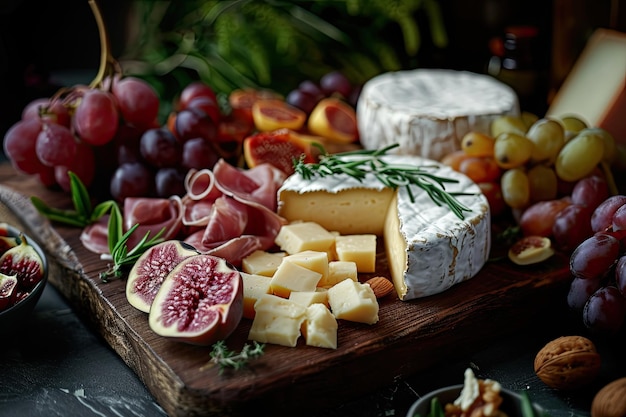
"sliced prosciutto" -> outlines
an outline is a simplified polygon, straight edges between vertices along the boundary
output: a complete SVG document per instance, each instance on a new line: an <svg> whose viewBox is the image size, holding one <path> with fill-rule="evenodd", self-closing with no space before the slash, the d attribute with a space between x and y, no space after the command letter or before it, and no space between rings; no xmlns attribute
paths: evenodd
<svg viewBox="0 0 626 417"><path fill-rule="evenodd" d="M130 237L128 243L129 248L133 247L149 232L150 236L154 236L162 230L164 230L160 237L165 240L169 240L177 237L182 227L182 219L183 211L182 202L179 197L173 197L168 199L158 198L126 198L124 202L124 208L123 212L124 222L124 230L127 231L136 224L139 225L136 230Z"/></svg>

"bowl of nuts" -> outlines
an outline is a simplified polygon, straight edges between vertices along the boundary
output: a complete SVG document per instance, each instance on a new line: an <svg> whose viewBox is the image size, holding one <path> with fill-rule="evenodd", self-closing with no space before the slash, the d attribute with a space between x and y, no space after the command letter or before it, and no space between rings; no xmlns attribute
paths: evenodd
<svg viewBox="0 0 626 417"><path fill-rule="evenodd" d="M5 336L13 332L26 320L39 300L47 282L48 274L47 258L43 250L36 241L17 228L6 223L0 223L0 336Z"/></svg>
<svg viewBox="0 0 626 417"><path fill-rule="evenodd" d="M453 385L435 390L419 398L411 407L407 413L407 417L437 417L441 416L452 417L464 415L481 416L486 415L514 417L525 417L529 415L523 412L525 407L531 408L535 416L541 416L544 411L539 405L531 403L527 395L517 393L501 387L498 382L487 379L477 379L471 369L466 369L464 384Z"/></svg>

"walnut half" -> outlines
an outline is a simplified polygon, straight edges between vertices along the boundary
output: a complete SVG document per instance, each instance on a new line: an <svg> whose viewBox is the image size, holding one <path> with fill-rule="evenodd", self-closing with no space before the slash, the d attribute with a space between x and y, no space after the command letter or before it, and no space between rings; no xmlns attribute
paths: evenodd
<svg viewBox="0 0 626 417"><path fill-rule="evenodd" d="M601 359L592 341L582 336L563 336L549 342L537 354L534 361L534 369L538 377L547 385L555 389L568 390L579 388L592 382L597 376L600 370Z"/></svg>

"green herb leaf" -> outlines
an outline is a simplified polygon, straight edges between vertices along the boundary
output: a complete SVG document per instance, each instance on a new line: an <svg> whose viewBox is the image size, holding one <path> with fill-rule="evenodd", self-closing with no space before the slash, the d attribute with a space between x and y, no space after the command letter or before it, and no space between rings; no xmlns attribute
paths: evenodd
<svg viewBox="0 0 626 417"><path fill-rule="evenodd" d="M226 368L231 368L235 370L238 370L246 366L249 361L264 354L264 349L265 345L257 342L253 340L252 345L245 344L239 354L227 348L225 341L222 340L215 343L210 354L211 360L205 367L201 368L201 370L210 365L215 364L219 366L219 372L221 375Z"/></svg>
<svg viewBox="0 0 626 417"><path fill-rule="evenodd" d="M368 150L364 149L334 154L328 154L321 144L314 143L320 149L321 155L319 163L305 163L302 156L294 165L295 172L299 174L306 180L310 180L315 177L324 177L339 174L347 175L359 181L363 180L368 173L372 174L384 185L391 188L405 187L411 200L415 200L411 189L412 185L422 188L437 205L447 205L458 218L464 219L463 212L471 210L454 197L462 194L452 194L445 190L445 184L458 182L456 180L437 176L429 170L436 167L420 167L404 164L391 164L380 158L399 145L395 144L376 150Z"/></svg>

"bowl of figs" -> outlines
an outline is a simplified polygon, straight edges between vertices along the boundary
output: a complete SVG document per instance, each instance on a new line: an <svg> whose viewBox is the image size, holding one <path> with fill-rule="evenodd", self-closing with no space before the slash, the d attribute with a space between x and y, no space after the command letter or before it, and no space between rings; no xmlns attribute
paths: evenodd
<svg viewBox="0 0 626 417"><path fill-rule="evenodd" d="M46 255L37 242L15 226L0 221L0 337L11 334L26 321L40 298L48 279L48 267Z"/></svg>

